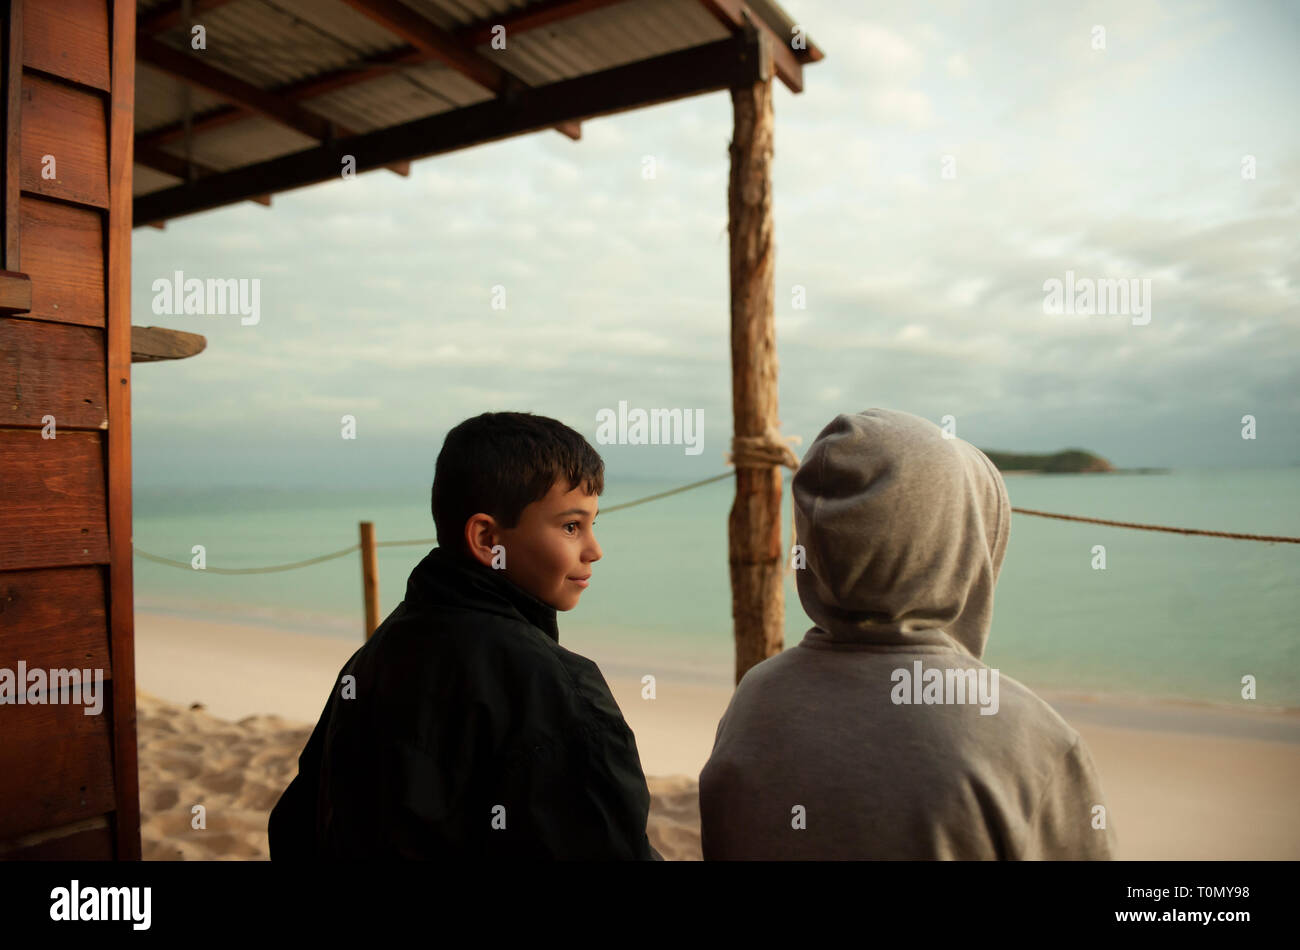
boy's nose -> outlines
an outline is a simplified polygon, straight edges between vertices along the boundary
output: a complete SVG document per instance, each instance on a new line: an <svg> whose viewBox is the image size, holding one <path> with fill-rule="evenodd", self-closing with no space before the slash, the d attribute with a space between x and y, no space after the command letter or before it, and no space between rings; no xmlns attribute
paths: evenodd
<svg viewBox="0 0 1300 950"><path fill-rule="evenodd" d="M603 551L593 535L592 538L592 546L588 553L592 555L589 560L594 561L600 560L603 556Z"/></svg>

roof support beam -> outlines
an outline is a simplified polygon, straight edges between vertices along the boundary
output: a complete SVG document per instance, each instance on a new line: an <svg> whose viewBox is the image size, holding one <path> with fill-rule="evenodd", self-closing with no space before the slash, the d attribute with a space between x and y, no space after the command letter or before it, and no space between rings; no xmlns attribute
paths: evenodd
<svg viewBox="0 0 1300 950"><path fill-rule="evenodd" d="M733 31L746 29L748 23L766 33L772 40L773 56L777 75L792 93L803 92L802 65L790 47L791 37L779 36L763 18L751 11L744 0L700 0L703 6L718 19L722 25Z"/></svg>
<svg viewBox="0 0 1300 950"><path fill-rule="evenodd" d="M521 87L512 101L494 100L331 143L135 198L134 219L137 225L214 208L256 195L286 190L337 178L343 154L355 155L358 173L393 162L440 154L588 117L610 114L772 78L772 42L765 33L743 31L726 39L538 88Z"/></svg>
<svg viewBox="0 0 1300 950"><path fill-rule="evenodd" d="M216 174L216 169L194 162L188 162L184 159L158 149L142 149L136 148L133 157L134 162L180 179L184 181L189 180L191 168L197 177ZM250 199L266 206L271 205L271 195L254 196Z"/></svg>

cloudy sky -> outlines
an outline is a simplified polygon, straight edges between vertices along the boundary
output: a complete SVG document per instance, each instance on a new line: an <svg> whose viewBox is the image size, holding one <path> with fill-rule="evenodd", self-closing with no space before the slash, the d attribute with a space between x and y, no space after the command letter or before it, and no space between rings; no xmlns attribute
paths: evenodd
<svg viewBox="0 0 1300 950"><path fill-rule="evenodd" d="M803 95L775 83L776 310L782 430L808 444L834 415L880 405L956 422L958 435L984 448L1045 452L1080 445L1122 466L1300 465L1300 140L1294 91L1300 87L1300 6L1290 2L886 3L789 0L783 5L827 54L806 69ZM585 123L578 143L552 130L413 163L409 179L382 170L277 196L271 209L248 202L134 232L133 322L204 333L208 350L192 360L134 366L134 443L136 483L376 486L427 482L444 433L462 418L506 408L556 416L596 443L597 413L605 407L702 409L703 452L688 456L682 446L599 446L612 474L689 479L721 473L732 429L726 227L731 96L721 92ZM244 327L238 316L154 315L152 282L179 270L187 277L260 279L260 323ZM1150 280L1150 323L1122 314L1045 314L1045 281ZM341 438L342 415L357 417L357 439ZM1257 439L1241 439L1243 415L1257 417ZM505 288L505 309L493 309L493 287Z"/></svg>

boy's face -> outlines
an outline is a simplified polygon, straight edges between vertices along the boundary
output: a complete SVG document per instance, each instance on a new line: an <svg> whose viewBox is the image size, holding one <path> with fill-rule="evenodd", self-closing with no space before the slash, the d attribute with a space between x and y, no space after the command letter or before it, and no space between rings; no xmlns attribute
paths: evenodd
<svg viewBox="0 0 1300 950"><path fill-rule="evenodd" d="M598 496L584 492L581 485L571 491L566 491L567 483L562 480L554 483L546 496L526 506L515 529L506 529L493 525L489 533L496 537L489 544L503 544L505 549L505 574L513 583L559 611L567 611L576 607L586 585L577 579L589 579L592 574L592 563L604 556L592 530L598 506ZM481 553L476 553L477 559L491 566L490 553L486 562Z"/></svg>

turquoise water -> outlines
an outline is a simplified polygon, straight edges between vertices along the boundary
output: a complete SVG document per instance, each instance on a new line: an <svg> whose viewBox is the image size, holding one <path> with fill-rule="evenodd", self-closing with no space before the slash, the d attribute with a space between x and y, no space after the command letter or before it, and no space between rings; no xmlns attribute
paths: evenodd
<svg viewBox="0 0 1300 950"><path fill-rule="evenodd" d="M1071 523L1014 514L985 662L1037 689L1239 704L1242 675L1256 676L1260 706L1300 707L1300 641L1295 628L1300 606L1300 545L1224 540ZM735 484L728 479L681 494L597 517L596 532L605 554L578 608L560 615L561 643L596 660L607 673L669 673L730 684L733 658L726 524ZM136 489L134 537L136 548L188 563L193 545L204 544L209 567L250 567L305 559L357 543L359 520L374 521L378 540L433 538L427 486L413 486L408 495L241 489L161 493ZM1300 468L1187 470L1163 474L1007 476L1012 505L1062 513L1205 529L1300 536ZM284 573L225 576L135 560L136 609L228 622L253 622L362 643L362 594L358 553L334 561ZM378 549L382 617L400 602L411 569L433 544ZM680 483L608 478L602 508L665 490ZM811 623L801 609L791 574L786 576L786 646L796 644ZM1107 570L1092 570L1092 547L1106 547ZM790 496L786 477L783 537L790 538Z"/></svg>

